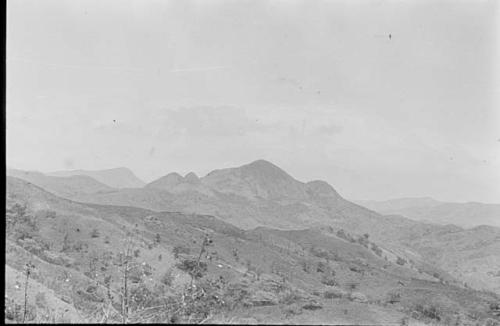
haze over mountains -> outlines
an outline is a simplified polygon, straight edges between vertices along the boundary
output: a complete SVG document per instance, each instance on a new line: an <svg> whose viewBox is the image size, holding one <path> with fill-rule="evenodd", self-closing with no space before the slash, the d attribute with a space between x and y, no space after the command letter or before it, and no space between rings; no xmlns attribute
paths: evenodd
<svg viewBox="0 0 500 326"><path fill-rule="evenodd" d="M239 167L216 170L199 179L193 172L183 177L176 173L171 173L140 188L95 188L85 188L81 191L65 191L67 184L74 184L72 189L78 189L81 183L75 183L74 177L53 177L36 174L37 178L32 177L32 173L25 174L16 172L15 176L33 183L53 193L72 200L93 204L137 207L151 210L213 215L225 222L247 230L259 227L268 227L286 230L298 230L314 227L319 228L330 227L347 230L355 234L367 234L375 241L384 243L386 250L412 261L430 263L441 268L460 280L476 287L500 290L500 279L497 275L500 270L500 229L486 226L466 230L458 226L432 224L408 219L405 215L392 213L383 215L342 198L331 185L323 181L300 182L275 165L267 161L259 160ZM422 204L441 206L431 200L425 199ZM408 207L407 201L399 202L400 208Z"/></svg>
<svg viewBox="0 0 500 326"><path fill-rule="evenodd" d="M500 204L489 204L473 202L463 203L457 203L441 202L426 196L425 198L403 198L384 201L376 201L364 200L354 201L358 204L383 214L398 214L415 220L441 224L453 224L468 228L480 225L490 225L500 227Z"/></svg>
<svg viewBox="0 0 500 326"><path fill-rule="evenodd" d="M74 322L120 321L122 317L119 292L122 285L120 264L115 263L121 254L124 239L130 237L134 242L134 260L142 267L131 275L132 302L128 316L130 321L152 320L168 323L175 314L174 309L158 300L163 297L180 298L183 287L188 286L190 278L181 265L198 253L198 241L208 234L214 242L202 260L207 267L205 280L218 280L226 285L215 292L231 305L220 308L210 305L209 321L231 323L262 323L369 324L385 325L400 324L404 320L438 321L446 318L453 321L484 321L494 316L488 305L498 297L495 293L474 290L439 267L432 266L426 258L406 250L401 243L394 247L383 242L373 241L370 237L328 226L298 230L277 230L265 227L243 230L214 216L173 212L158 212L135 207L100 205L75 202L56 196L33 184L15 177L7 177L7 191L8 225L6 257L6 279L7 319L17 320L12 308L23 299L19 284L26 261L34 262L36 271L31 278L28 296L36 299L36 308L31 302L29 319ZM499 230L482 230L482 240L498 244ZM259 189L260 194L283 200L283 194L272 189ZM313 183L317 194L331 194L331 190L321 183ZM441 231L449 244L461 229ZM308 196L300 190L304 184L294 182L296 198L304 199ZM197 284L210 292L215 288L197 279ZM140 304L145 304L151 314L143 315ZM240 169L254 175L253 166ZM261 176L280 172L272 169ZM422 248L429 250L429 243L422 243ZM499 253L491 248L490 257ZM402 219L390 218L393 224ZM31 223L22 222L30 216ZM235 169L230 174L242 172ZM255 187L249 185L245 192ZM420 313L409 315L413 310Z"/></svg>
<svg viewBox="0 0 500 326"><path fill-rule="evenodd" d="M79 175L83 175L91 177L100 182L114 188L129 188L140 187L144 186L145 182L141 180L130 170L123 167L110 169L90 171L91 170L82 170L60 171L49 173L46 175L53 176L61 176L63 177Z"/></svg>

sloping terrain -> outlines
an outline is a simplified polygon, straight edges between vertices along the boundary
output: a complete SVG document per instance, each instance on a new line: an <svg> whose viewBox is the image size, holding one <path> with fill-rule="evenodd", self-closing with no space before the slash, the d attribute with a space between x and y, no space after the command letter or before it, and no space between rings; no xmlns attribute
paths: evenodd
<svg viewBox="0 0 500 326"><path fill-rule="evenodd" d="M481 243L483 233L476 229L466 231L459 227L419 222L397 215L381 215L344 199L325 181L313 181L305 183L296 180L272 163L260 160L240 167L213 171L201 179L192 173L185 177L172 173L149 184L143 188L119 189L96 193L81 193L68 197L78 201L108 205L132 206L159 211L176 211L187 213L212 215L222 220L244 229L250 229L261 226L287 230L326 226L342 229L355 234L368 234L373 241L382 242L397 256L409 256L415 261L431 263L472 286L500 291L500 279L497 275L500 269L498 247L499 240L495 238L491 243ZM459 247L470 248L465 251L458 251L440 240L448 237L462 241ZM398 206L403 207L408 206L408 201L401 201ZM430 204L434 201L424 198L420 202Z"/></svg>
<svg viewBox="0 0 500 326"><path fill-rule="evenodd" d="M496 319L491 307L499 298L495 294L468 289L451 279L447 281L440 280L425 271L419 271L418 262L405 264L393 260L389 249L365 236L331 228L319 228L289 231L262 227L245 231L212 216L166 212L157 212L140 208L79 203L58 197L22 180L9 177L7 187L6 297L12 298L7 307L9 322L17 319L16 311L23 304L24 268L29 261L33 264L28 294L29 321L102 322L123 320L122 302L124 278L123 256L125 248L132 246L133 252L127 263L134 267L128 275L128 320L166 322L198 321L242 323L297 323L304 322L322 324L398 324L417 321L474 324ZM199 257L206 268L200 277L196 276L194 282L203 294L189 302L190 271L185 268ZM181 299L192 309L176 308ZM212 240L209 246L202 245L207 235Z"/></svg>
<svg viewBox="0 0 500 326"><path fill-rule="evenodd" d="M60 171L49 173L46 175L53 176L65 177L74 176L80 176L78 175L88 176L110 187L115 188L133 188L145 186L145 182L141 180L130 170L126 168L122 167L121 168L117 168L102 170L97 170L93 171L89 170L82 170Z"/></svg>
<svg viewBox="0 0 500 326"><path fill-rule="evenodd" d="M88 176L82 175L63 177L48 176L42 173L33 171L26 171L11 169L7 169L7 175L19 178L41 187L59 196L66 198L71 198L83 194L87 194L110 191L114 189Z"/></svg>
<svg viewBox="0 0 500 326"><path fill-rule="evenodd" d="M359 204L375 211L381 214L391 214L402 215L418 221L426 221L439 224L452 224L467 228L471 228L476 226L485 225L500 227L500 204L488 204L472 202L464 203L452 203L442 202L429 198L403 198L384 201L355 201Z"/></svg>

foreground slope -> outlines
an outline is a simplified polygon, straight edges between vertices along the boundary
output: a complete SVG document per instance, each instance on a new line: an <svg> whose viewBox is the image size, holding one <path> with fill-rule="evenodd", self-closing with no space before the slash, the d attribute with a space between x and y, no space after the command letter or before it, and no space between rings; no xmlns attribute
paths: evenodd
<svg viewBox="0 0 500 326"><path fill-rule="evenodd" d="M134 244L133 261L139 266L131 284L130 321L183 321L186 316L212 322L259 323L376 324L399 324L403 320L484 322L495 317L490 304L499 298L493 294L467 289L452 280L443 282L426 272L419 272L416 267L392 262L389 251L365 237L330 228L320 228L290 231L261 228L245 231L212 216L153 211L139 208L85 204L60 198L20 179L8 178L7 190L8 226L6 256L7 269L6 288L10 311L22 303L22 280L18 277L29 260L36 266L32 277L34 296L29 298L30 318L72 322L83 320L87 322L121 321L120 290L123 280L119 259L127 239ZM191 311L178 315L173 307L191 281L183 266L198 256L207 266L205 274L194 283L224 300L215 302L213 297L202 296L194 305L196 314ZM199 256L200 241L207 234L214 242ZM16 318L15 312L9 317Z"/></svg>

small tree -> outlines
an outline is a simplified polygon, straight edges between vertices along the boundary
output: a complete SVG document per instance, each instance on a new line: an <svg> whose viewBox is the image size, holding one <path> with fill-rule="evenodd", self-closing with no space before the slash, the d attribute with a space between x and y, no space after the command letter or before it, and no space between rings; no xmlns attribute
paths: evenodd
<svg viewBox="0 0 500 326"><path fill-rule="evenodd" d="M71 244L70 242L68 233L66 232L64 237L63 239L63 243L61 251L63 252L67 251L71 249Z"/></svg>
<svg viewBox="0 0 500 326"><path fill-rule="evenodd" d="M29 279L33 269L35 268L35 267L30 260L25 266L25 270L26 278L25 282L24 301L24 309L22 322L25 323L27 312L28 297L28 293Z"/></svg>

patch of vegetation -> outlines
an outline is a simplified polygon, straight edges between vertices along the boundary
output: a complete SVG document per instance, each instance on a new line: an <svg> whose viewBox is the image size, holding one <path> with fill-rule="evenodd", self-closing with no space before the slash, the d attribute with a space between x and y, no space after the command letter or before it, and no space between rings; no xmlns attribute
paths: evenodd
<svg viewBox="0 0 500 326"><path fill-rule="evenodd" d="M324 275L321 280L321 283L326 285L329 286L334 286L338 285L337 281L331 276Z"/></svg>
<svg viewBox="0 0 500 326"><path fill-rule="evenodd" d="M401 257L398 256L396 262L397 264L402 266L406 264L407 262L406 260Z"/></svg>
<svg viewBox="0 0 500 326"><path fill-rule="evenodd" d="M98 229L96 228L92 229L92 230L90 234L91 238L96 238L100 237L100 233Z"/></svg>
<svg viewBox="0 0 500 326"><path fill-rule="evenodd" d="M190 249L189 247L181 246L175 246L173 249L174 256L177 260L179 258L180 254L185 254L189 255L191 250Z"/></svg>
<svg viewBox="0 0 500 326"><path fill-rule="evenodd" d="M441 320L443 314L441 310L437 307L435 305L418 303L414 305L412 314L414 318L419 319L429 319L439 321Z"/></svg>
<svg viewBox="0 0 500 326"><path fill-rule="evenodd" d="M14 203L11 207L6 209L6 232L9 236L13 237L15 241L27 239L31 239L35 238L38 230L39 230L38 225L36 219L32 215L28 213L26 206L18 203Z"/></svg>
<svg viewBox="0 0 500 326"><path fill-rule="evenodd" d="M377 256L382 257L383 252L382 249L379 248L375 243L371 243L371 249Z"/></svg>

